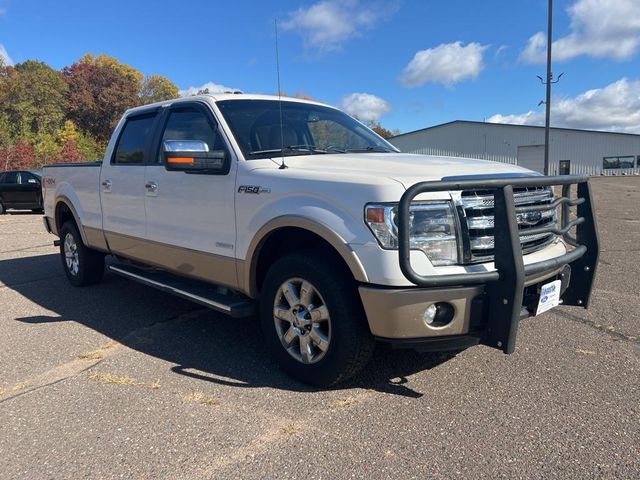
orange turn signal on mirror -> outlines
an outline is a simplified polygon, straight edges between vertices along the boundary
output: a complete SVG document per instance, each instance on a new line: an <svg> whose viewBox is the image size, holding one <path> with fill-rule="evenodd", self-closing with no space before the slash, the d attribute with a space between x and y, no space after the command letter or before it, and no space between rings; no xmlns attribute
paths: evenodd
<svg viewBox="0 0 640 480"><path fill-rule="evenodd" d="M167 159L168 164L169 163L173 163L182 164L193 163L194 159L193 158L183 157L171 157Z"/></svg>

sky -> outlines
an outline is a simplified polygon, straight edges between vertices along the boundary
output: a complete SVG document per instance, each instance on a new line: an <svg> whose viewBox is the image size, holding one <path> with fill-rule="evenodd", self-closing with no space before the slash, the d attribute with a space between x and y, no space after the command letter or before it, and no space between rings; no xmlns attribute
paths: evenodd
<svg viewBox="0 0 640 480"><path fill-rule="evenodd" d="M364 119L377 121L387 128L406 132L458 119L539 125L544 123L544 87L536 75L545 76L547 0L445 0L314 0L234 1L194 0L173 1L0 0L0 56L11 65L30 59L42 60L58 70L88 53L111 55L147 74L161 74L171 79L186 95L206 85L212 92L232 89L250 93L277 93L275 20L277 20L281 89L288 94L303 94L341 108ZM640 0L554 0L554 77L564 74L553 87L552 126L640 133Z"/></svg>

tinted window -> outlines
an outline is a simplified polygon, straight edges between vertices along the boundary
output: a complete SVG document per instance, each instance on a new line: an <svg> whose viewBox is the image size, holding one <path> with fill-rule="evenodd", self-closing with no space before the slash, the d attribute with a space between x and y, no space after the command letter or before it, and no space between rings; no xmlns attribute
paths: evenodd
<svg viewBox="0 0 640 480"><path fill-rule="evenodd" d="M181 109L171 111L163 134L161 143L167 140L197 140L205 142L209 146L209 151L226 149L224 142L218 133L217 129L212 125L204 112L193 109ZM162 148L160 154L158 161L162 162Z"/></svg>
<svg viewBox="0 0 640 480"><path fill-rule="evenodd" d="M18 173L16 172L9 172L5 174L4 183L9 184L14 184L18 183Z"/></svg>
<svg viewBox="0 0 640 480"><path fill-rule="evenodd" d="M0 174L0 184L4 183L4 180L5 174Z"/></svg>
<svg viewBox="0 0 640 480"><path fill-rule="evenodd" d="M155 115L153 114L128 119L124 127L119 139L114 158L113 163L120 164L140 164L145 162L145 148L148 137L151 133Z"/></svg>
<svg viewBox="0 0 640 480"><path fill-rule="evenodd" d="M26 172L22 172L20 173L19 182L21 184L38 184L37 177L30 173Z"/></svg>

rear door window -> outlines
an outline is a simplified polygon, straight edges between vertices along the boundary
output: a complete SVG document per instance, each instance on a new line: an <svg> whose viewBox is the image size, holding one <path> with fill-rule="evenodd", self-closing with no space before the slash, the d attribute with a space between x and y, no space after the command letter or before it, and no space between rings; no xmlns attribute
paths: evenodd
<svg viewBox="0 0 640 480"><path fill-rule="evenodd" d="M147 146L149 142L149 138L153 131L153 126L156 115L155 113L146 115L128 118L119 137L112 161L112 163L120 165L139 165L145 163L147 152Z"/></svg>

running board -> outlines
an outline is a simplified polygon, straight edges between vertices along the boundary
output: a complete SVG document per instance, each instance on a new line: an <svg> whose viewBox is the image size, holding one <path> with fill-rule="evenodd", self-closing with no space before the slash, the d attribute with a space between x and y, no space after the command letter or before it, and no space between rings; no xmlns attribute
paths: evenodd
<svg viewBox="0 0 640 480"><path fill-rule="evenodd" d="M237 295L220 293L215 291L216 287L206 283L181 277L162 271L141 269L131 265L118 264L107 266L108 270L116 274L143 284L194 302L236 318L248 317L256 314L256 303L247 297Z"/></svg>

